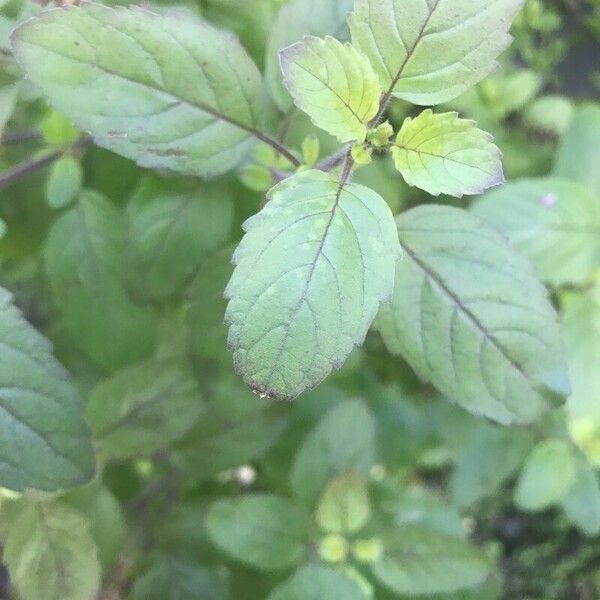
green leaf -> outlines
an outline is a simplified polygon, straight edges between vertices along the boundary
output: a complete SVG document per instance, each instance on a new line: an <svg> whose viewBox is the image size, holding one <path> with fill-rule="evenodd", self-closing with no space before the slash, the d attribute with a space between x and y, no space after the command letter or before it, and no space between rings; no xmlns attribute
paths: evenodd
<svg viewBox="0 0 600 600"><path fill-rule="evenodd" d="M190 367L184 360L177 358L156 358L147 362L127 367L97 385L89 397L86 414L92 429L99 453L109 459L120 459L148 455L160 449L167 447L191 428L203 409L201 394Z"/></svg>
<svg viewBox="0 0 600 600"><path fill-rule="evenodd" d="M339 475L331 481L325 490L317 508L316 515L317 522L323 530L335 533L355 533L361 529L370 518L370 508L368 492L364 478L360 473L352 472Z"/></svg>
<svg viewBox="0 0 600 600"><path fill-rule="evenodd" d="M598 402L598 391L600 387L600 371L597 367L600 354L600 285L597 285L586 294L576 293L570 293L563 297L562 320L562 329L566 343L570 377L572 381L573 391L567 402L567 408L570 416L576 418L590 418L594 421L600 422L600 406Z"/></svg>
<svg viewBox="0 0 600 600"><path fill-rule="evenodd" d="M410 596L454 591L475 586L484 580L491 568L490 562L480 550L472 546L468 542L423 528L411 526L405 526L384 540L384 553L372 566L373 574L381 584L398 594Z"/></svg>
<svg viewBox="0 0 600 600"><path fill-rule="evenodd" d="M589 536L596 536L600 531L600 487L596 473L586 460L580 458L576 461L574 481L567 493L562 499L561 504L568 518L585 534Z"/></svg>
<svg viewBox="0 0 600 600"><path fill-rule="evenodd" d="M390 351L405 358L421 378L432 383L448 398L475 414L484 415L503 424L532 422L550 407L562 403L570 391L556 315L544 288L537 280L530 264L512 249L500 235L486 227L479 218L456 208L431 205L414 208L397 218L401 245L407 255L397 262L394 299L391 306L382 306L376 325Z"/></svg>
<svg viewBox="0 0 600 600"><path fill-rule="evenodd" d="M195 478L202 480L211 478L222 472L261 458L276 442L286 429L286 418L249 391L238 379L222 378L217 384L204 415L190 432L181 446L181 452L184 465Z"/></svg>
<svg viewBox="0 0 600 600"><path fill-rule="evenodd" d="M580 181L592 193L600 196L600 171L597 164L598 147L600 146L600 107L596 104L587 103L579 107L575 112L568 129L563 137L558 152L554 172L555 176Z"/></svg>
<svg viewBox="0 0 600 600"><path fill-rule="evenodd" d="M366 598L358 584L341 571L316 563L309 563L296 571L292 577L280 585L268 596L268 600L331 600L335 598L346 600L362 600Z"/></svg>
<svg viewBox="0 0 600 600"><path fill-rule="evenodd" d="M306 35L313 35L319 37L330 35L343 41L349 38L346 23L346 18L353 5L353 0L290 0L280 10L270 32L266 56L265 76L268 88L279 109L283 112L289 111L292 107L292 100L283 84L279 58L279 51L300 40Z"/></svg>
<svg viewBox="0 0 600 600"><path fill-rule="evenodd" d="M409 185L416 186L436 196L442 193L460 197L466 194L478 194L490 187L498 185L504 182L500 151L492 142L493 136L477 128L473 121L458 118L458 114L454 112L435 114L428 108L415 118L406 118L391 149L396 167Z"/></svg>
<svg viewBox="0 0 600 600"><path fill-rule="evenodd" d="M297 106L309 115L314 124L336 137L342 142L356 141L361 142L365 141L368 124L378 113L381 90L376 76L367 58L348 43L344 44L329 36L324 39L308 36L303 40L281 51L280 60L285 84Z"/></svg>
<svg viewBox="0 0 600 600"><path fill-rule="evenodd" d="M225 600L229 597L227 579L227 573L224 568L212 568L198 562L165 555L159 555L148 570L136 581L127 600Z"/></svg>
<svg viewBox="0 0 600 600"><path fill-rule="evenodd" d="M290 178L271 189L266 207L243 224L246 234L234 255L235 270L224 295L230 299L225 318L230 327L228 342L236 369L254 391L270 397L292 399L321 382L333 369L341 366L355 345L362 342L381 302L389 300L393 285L393 261L399 251L392 215L385 201L372 190L356 184L340 184L335 176L317 171L306 171Z"/></svg>
<svg viewBox="0 0 600 600"><path fill-rule="evenodd" d="M9 569L14 586L24 600L89 600L98 592L100 583L100 565L97 558L97 550L90 534L87 521L76 511L60 504L40 504L32 504L24 511L11 528L5 545L3 558Z"/></svg>
<svg viewBox="0 0 600 600"><path fill-rule="evenodd" d="M94 472L94 461L90 432L83 418L83 402L67 373L53 356L51 344L24 319L18 309L13 306L10 294L0 287L0 486L20 491L29 488L52 491L81 484L91 479Z"/></svg>
<svg viewBox="0 0 600 600"><path fill-rule="evenodd" d="M372 414L362 401L352 400L340 403L329 410L316 426L306 437L295 458L290 475L290 487L295 494L310 506L315 502L332 476L354 470L366 477L375 461L375 423Z"/></svg>
<svg viewBox="0 0 600 600"><path fill-rule="evenodd" d="M130 228L129 241L132 260L132 272L130 276L132 291L154 301L163 301L178 293L193 276L204 259L227 241L231 230L233 219L233 202L226 185L203 182L188 189L170 180L163 180L154 177L145 179L127 206Z"/></svg>
<svg viewBox="0 0 600 600"><path fill-rule="evenodd" d="M58 209L62 208L70 204L80 191L83 183L83 171L80 162L72 156L65 156L54 163L50 171L46 186L46 197L48 204L51 208Z"/></svg>
<svg viewBox="0 0 600 600"><path fill-rule="evenodd" d="M137 161L141 166L170 169L194 175L212 176L234 168L246 152L249 138L260 124L262 111L261 80L257 68L234 37L187 14L159 15L137 7L115 9L87 2L80 7L70 6L44 12L20 26L11 37L15 56L31 80L41 88L53 106L73 120L78 127L93 134L95 141L101 146Z"/></svg>
<svg viewBox="0 0 600 600"><path fill-rule="evenodd" d="M40 128L43 135L44 139L49 145L61 148L73 143L81 136L82 132L73 126L70 120L62 114L50 109L46 115L42 120L40 124Z"/></svg>
<svg viewBox="0 0 600 600"><path fill-rule="evenodd" d="M564 499L575 480L575 459L572 448L567 442L557 439L549 439L540 443L532 450L525 463L514 493L514 499L516 504L523 509L531 511L541 510Z"/></svg>
<svg viewBox="0 0 600 600"><path fill-rule="evenodd" d="M451 100L482 79L497 67L496 58L510 44L511 36L507 33L513 18L524 0L498 0L492 3L487 0L375 0L357 0L349 21L353 44L367 55L377 74L383 87L397 97L418 105L434 105Z"/></svg>
<svg viewBox="0 0 600 600"><path fill-rule="evenodd" d="M257 568L268 571L288 568L300 561L306 550L305 546L309 525L309 518L307 513L286 499L270 494L254 494L235 499L223 499L212 504L206 516L206 527L214 543L235 559Z"/></svg>
<svg viewBox="0 0 600 600"><path fill-rule="evenodd" d="M515 473L523 461L530 448L532 442L530 434L526 430L512 429L505 429L484 425L477 429L459 456L457 464L450 481L450 489L454 502L461 507L467 507L484 498L493 494L500 488L501 484Z"/></svg>
<svg viewBox="0 0 600 600"><path fill-rule="evenodd" d="M127 230L123 214L103 197L93 192L83 192L74 207L63 214L55 221L50 229L44 250L45 266L54 299L62 313L64 323L75 345L106 369L113 370L148 356L153 349L155 336L155 318L150 311L134 305L125 294L124 285Z"/></svg>
<svg viewBox="0 0 600 600"><path fill-rule="evenodd" d="M557 95L546 95L538 98L530 105L528 106L523 115L524 122L528 127L546 134L560 137L568 128L574 111L573 102L568 97Z"/></svg>
<svg viewBox="0 0 600 600"><path fill-rule="evenodd" d="M87 519L91 535L97 547L99 559L103 569L107 569L114 564L122 548L126 532L126 526L125 517L117 500L109 489L95 482L87 486L75 489L62 496L60 500L78 511Z"/></svg>
<svg viewBox="0 0 600 600"><path fill-rule="evenodd" d="M487 194L474 205L472 210L509 239L513 246L533 261L542 279L552 285L579 284L589 281L600 266L600 202L579 183L560 179L544 178L512 182Z"/></svg>
<svg viewBox="0 0 600 600"><path fill-rule="evenodd" d="M2 134L6 124L12 115L16 105L20 86L16 83L4 85L0 81L0 137Z"/></svg>

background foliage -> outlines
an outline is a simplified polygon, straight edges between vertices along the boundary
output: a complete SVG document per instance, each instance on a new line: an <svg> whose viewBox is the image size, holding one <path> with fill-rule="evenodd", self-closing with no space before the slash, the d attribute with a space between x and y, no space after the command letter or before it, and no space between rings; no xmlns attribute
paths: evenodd
<svg viewBox="0 0 600 600"><path fill-rule="evenodd" d="M464 386L424 360L412 333L411 290L423 278L417 261L398 264L394 302L381 310L365 342L325 382L292 403L267 401L253 394L234 373L226 339L224 291L232 274L231 257L242 236L241 223L262 209L267 189L297 162L306 170L340 148L337 140L364 140L378 104L361 103L341 126L313 112L328 90L305 91L306 82L291 73L306 59L306 49L293 45L285 55L302 112L294 107L281 77L277 52L309 35L349 40L345 19L354 2L321 0L203 0L153 2L150 28L164 43L150 51L181 60L174 74L161 73L180 95L224 112L248 129L242 132L224 122L214 131L190 104L176 105L159 90L143 96L103 74L85 98L59 97L61 67L38 49L45 44L69 45L78 30L109 68L127 59L127 40L102 39L103 30L73 16L71 31L44 29L27 47L30 78L59 74L44 96L16 64L9 35L42 7L24 0L0 0L0 497L0 597L30 600L142 599L281 600L423 597L434 599L597 598L600 594L600 207L600 120L598 55L600 6L595 0L528 0L514 19L512 47L500 57L500 68L472 88L455 73L432 90L400 90L389 106L388 120L398 132L392 157L378 151L354 175L352 186L372 187L399 218L400 241L409 251L455 257L424 265L459 282L461 292L485 290L490 272L465 261L485 257L511 273L496 293L534 309L526 317L514 310L510 317L544 345L540 388L520 390L515 406L496 405L484 379ZM491 182L475 180L469 190L455 189L450 177L433 181L411 167L411 138L434 117L410 103L421 100L476 121L501 150L507 184L474 197ZM311 43L311 51L336 58L365 79L363 94L377 98L387 67L330 39ZM65 112L113 111L99 147L47 103L47 96ZM205 35L207 59L224 78L222 90L195 85L207 65L194 63L181 49L201 32ZM411 233L420 218L442 230L489 226L497 231L492 243ZM499 158L488 137L469 123L448 117L446 125L479 149L478 164L497 165ZM564 406L556 406L565 384L544 377L562 370L550 303L558 310L572 392ZM235 262L263 242L271 225L255 217ZM292 155L277 154L267 143L253 143L249 133L263 118L267 135L284 141ZM242 45L229 45L198 19L236 33ZM155 76L144 57L128 66L140 81ZM220 145L218 156L181 154L198 143ZM444 306L433 287L427 300L430 314L442 319ZM369 55L368 40L358 21L350 22L357 45ZM266 210L285 223L279 192L273 192ZM371 256L393 252L394 244L382 234ZM537 349L506 339L523 352L524 369ZM240 302L230 304L228 322L246 324L235 312ZM335 348L327 372L349 353ZM125 122L140 135L134 139L118 134ZM323 321L325 343L339 323ZM147 148L148 127L162 154ZM474 342L465 336L461 352L468 357ZM137 36L138 10L126 25ZM330 194L329 174L318 183ZM471 414L464 408L483 414L510 427ZM550 291L549 302L534 272ZM163 116L148 124L153 109ZM166 167L189 174L175 177ZM355 319L366 329L364 313Z"/></svg>

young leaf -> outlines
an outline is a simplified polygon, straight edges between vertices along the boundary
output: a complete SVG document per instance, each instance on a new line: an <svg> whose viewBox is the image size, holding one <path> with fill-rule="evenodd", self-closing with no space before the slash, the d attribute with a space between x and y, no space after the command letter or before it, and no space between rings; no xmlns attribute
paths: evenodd
<svg viewBox="0 0 600 600"><path fill-rule="evenodd" d="M51 208L58 209L65 207L72 202L81 189L83 181L83 171L79 160L71 156L64 156L55 163L51 168L46 188L46 197L48 204Z"/></svg>
<svg viewBox="0 0 600 600"><path fill-rule="evenodd" d="M570 391L556 315L544 288L537 280L530 264L512 249L503 238L471 214L455 208L431 205L409 210L397 219L400 241L406 256L397 262L395 293L392 306L382 306L376 325L391 352L403 355L420 377L433 383L444 395L473 413L484 415L504 424L532 422L549 407L562 403Z"/></svg>
<svg viewBox="0 0 600 600"><path fill-rule="evenodd" d="M335 136L342 142L356 141L362 142L366 139L367 125L378 113L381 90L378 80L367 58L348 43L344 44L329 36L324 39L308 36L303 40L281 51L280 60L285 84L297 106L311 117L314 124Z"/></svg>
<svg viewBox="0 0 600 600"><path fill-rule="evenodd" d="M544 178L512 182L487 194L472 207L473 212L486 220L488 224L507 236L512 245L532 260L543 280L554 285L579 284L589 281L600 266L600 202L579 183L560 179Z"/></svg>
<svg viewBox="0 0 600 600"><path fill-rule="evenodd" d="M313 35L319 37L330 35L344 42L349 36L346 24L346 18L348 13L352 8L354 0L290 0L280 10L270 32L265 62L265 70L266 82L272 97L279 108L283 112L288 112L292 107L292 101L282 82L282 76L279 59L279 51L298 41L306 35Z"/></svg>
<svg viewBox="0 0 600 600"><path fill-rule="evenodd" d="M325 531L336 533L355 533L363 527L370 517L370 509L368 491L363 476L356 472L352 472L339 475L329 483L317 507L316 516L317 523Z"/></svg>
<svg viewBox="0 0 600 600"><path fill-rule="evenodd" d="M194 175L210 176L225 172L235 166L246 152L249 138L260 125L262 109L261 80L257 68L234 37L188 15L159 15L137 7L115 9L86 2L81 7L69 6L44 12L20 26L11 37L15 55L31 80L41 88L55 108L69 117L80 128L93 134L96 142L101 146L135 160L144 167L166 168Z"/></svg>
<svg viewBox="0 0 600 600"><path fill-rule="evenodd" d="M294 493L308 505L313 505L331 478L338 474L354 471L367 476L375 461L375 424L373 416L363 401L353 400L339 403L329 411L306 437L295 458L290 475L290 487Z"/></svg>
<svg viewBox="0 0 600 600"><path fill-rule="evenodd" d="M596 472L584 459L579 458L576 460L574 481L567 493L561 501L561 505L569 519L585 534L589 536L596 536L600 531L600 486Z"/></svg>
<svg viewBox="0 0 600 600"><path fill-rule="evenodd" d="M533 511L541 510L564 499L575 480L575 458L573 450L567 442L556 439L548 439L538 444L529 455L525 463L515 490L514 497L515 503L520 507L526 510Z"/></svg>
<svg viewBox="0 0 600 600"><path fill-rule="evenodd" d="M208 511L205 523L208 531L215 544L234 558L249 565L268 571L288 568L298 562L306 551L305 542L309 528L309 516L303 510L286 499L271 494L254 494L235 499L226 499L215 502Z"/></svg>
<svg viewBox="0 0 600 600"><path fill-rule="evenodd" d="M381 302L389 299L393 289L394 262L399 250L392 214L384 200L371 190L360 185L339 183L335 176L318 171L306 171L292 177L273 188L264 209L245 223L246 234L234 255L235 270L225 293L230 300L225 318L230 325L228 344L234 355L234 366L253 390L270 397L292 399L318 384L335 367L339 369L355 345L362 342Z"/></svg>
<svg viewBox="0 0 600 600"><path fill-rule="evenodd" d="M504 181L500 151L492 142L492 136L477 128L473 121L458 118L458 114L453 112L434 115L431 110L427 109L414 119L408 117L404 122L391 149L396 167L408 184L418 187L437 197L440 193L461 197L465 194L478 194L490 187L498 185Z"/></svg>
<svg viewBox="0 0 600 600"><path fill-rule="evenodd" d="M87 191L81 194L75 206L60 216L50 229L44 250L45 266L55 302L61 310L64 323L75 345L87 353L95 362L109 370L117 369L127 364L147 357L153 349L155 334L155 321L152 313L133 304L126 295L123 283L125 275L125 247L127 236L126 224L122 213L103 197L96 193Z"/></svg>
<svg viewBox="0 0 600 600"><path fill-rule="evenodd" d="M496 58L509 45L511 38L508 32L512 19L525 0L409 0L357 0L349 21L353 44L368 56L384 89L394 96L419 105L434 105L451 100L492 72L497 65Z"/></svg>
<svg viewBox="0 0 600 600"><path fill-rule="evenodd" d="M227 241L233 221L233 203L226 185L204 183L185 190L172 181L163 181L156 178L147 178L127 206L130 226L129 242L132 261L131 286L135 292L155 301L163 301L178 293L191 278L207 255Z"/></svg>
<svg viewBox="0 0 600 600"><path fill-rule="evenodd" d="M475 586L483 581L490 571L491 565L484 553L463 540L423 528L412 526L404 526L397 532L390 535L384 541L384 552L372 566L373 573L380 583L395 593L413 597L417 595L456 591Z"/></svg>
<svg viewBox="0 0 600 600"><path fill-rule="evenodd" d="M356 600L365 600L366 598L358 584L343 572L317 563L309 563L296 571L292 577L280 585L269 595L268 600L322 600L331 599Z"/></svg>
<svg viewBox="0 0 600 600"><path fill-rule="evenodd" d="M100 565L98 561L96 547L89 532L88 522L76 511L60 504L31 504L11 527L4 551L4 559L10 571L12 580L21 597L28 600L86 600L95 596L100 586Z"/></svg>
<svg viewBox="0 0 600 600"><path fill-rule="evenodd" d="M83 418L83 402L66 372L53 357L51 344L26 321L12 303L10 294L0 287L0 486L20 491L29 488L52 491L81 484L92 478L94 471L94 461L90 432Z"/></svg>
<svg viewBox="0 0 600 600"><path fill-rule="evenodd" d="M148 455L169 445L191 428L201 412L203 407L200 391L189 366L180 358L157 359L127 367L96 386L88 399L86 414L93 431L99 453L109 459L120 459Z"/></svg>

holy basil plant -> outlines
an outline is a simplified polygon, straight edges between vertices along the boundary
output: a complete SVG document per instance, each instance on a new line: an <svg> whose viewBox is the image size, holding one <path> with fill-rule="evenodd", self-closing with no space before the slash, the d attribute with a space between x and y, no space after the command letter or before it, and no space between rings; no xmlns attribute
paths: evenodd
<svg viewBox="0 0 600 600"><path fill-rule="evenodd" d="M265 397L291 400L317 385L361 343L380 309L377 327L392 352L403 355L419 374L465 408L504 423L531 421L569 394L555 314L532 269L480 220L440 204L394 218L386 202L371 188L351 182L354 169L369 161L373 152L391 152L396 169L406 182L436 196L477 194L504 181L500 153L490 135L457 114L434 106L449 101L490 73L511 39L508 30L521 0L475 1L431 0L407 3L397 0L358 0L349 18L351 41L308 35L279 51L281 79L294 104L319 127L346 145L312 169L266 128L268 112L260 72L235 37L200 20L133 7L112 8L91 3L45 11L16 29L11 38L14 54L27 75L53 105L99 145L152 168L211 178L237 167L257 140L270 147L285 164L271 172L280 181L268 191L265 207L243 225L246 235L232 257L236 268L224 294L230 300L225 316L235 368L253 390ZM394 98L433 107L407 118L397 131L385 120L387 108Z"/></svg>

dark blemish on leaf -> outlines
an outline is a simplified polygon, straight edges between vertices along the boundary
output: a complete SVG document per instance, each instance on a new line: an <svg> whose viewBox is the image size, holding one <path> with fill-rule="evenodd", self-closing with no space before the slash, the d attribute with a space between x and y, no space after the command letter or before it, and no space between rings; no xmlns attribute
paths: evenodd
<svg viewBox="0 0 600 600"><path fill-rule="evenodd" d="M108 133L107 131L107 136L111 138L127 138L127 133L123 131L109 131Z"/></svg>
<svg viewBox="0 0 600 600"><path fill-rule="evenodd" d="M173 149L167 149L163 150L154 148L149 148L148 152L157 156L166 157L178 157L185 156L186 152L181 150Z"/></svg>
<svg viewBox="0 0 600 600"><path fill-rule="evenodd" d="M257 385L251 385L250 388L254 394L258 395L262 399L269 399L273 400L278 398L274 391L263 386Z"/></svg>

